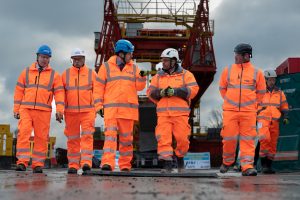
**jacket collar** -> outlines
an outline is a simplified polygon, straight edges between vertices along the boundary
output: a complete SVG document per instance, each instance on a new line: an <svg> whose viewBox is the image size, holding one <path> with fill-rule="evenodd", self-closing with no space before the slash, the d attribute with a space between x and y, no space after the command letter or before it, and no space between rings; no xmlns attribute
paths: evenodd
<svg viewBox="0 0 300 200"><path fill-rule="evenodd" d="M34 71L38 71L38 64L39 63L35 62L34 63L33 62L29 68L30 70ZM47 71L52 69L50 65L49 64L46 68L45 67L43 71Z"/></svg>

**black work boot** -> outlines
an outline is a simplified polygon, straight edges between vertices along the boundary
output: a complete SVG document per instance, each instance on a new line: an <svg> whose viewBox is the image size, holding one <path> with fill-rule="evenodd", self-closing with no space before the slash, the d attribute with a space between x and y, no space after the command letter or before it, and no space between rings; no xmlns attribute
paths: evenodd
<svg viewBox="0 0 300 200"><path fill-rule="evenodd" d="M42 167L38 166L33 169L33 173L43 173Z"/></svg>
<svg viewBox="0 0 300 200"><path fill-rule="evenodd" d="M77 169L76 169L72 167L70 168L68 168L68 174L77 174Z"/></svg>
<svg viewBox="0 0 300 200"><path fill-rule="evenodd" d="M230 167L230 165L228 165L222 164L220 168L220 173L224 173L228 172L228 171Z"/></svg>
<svg viewBox="0 0 300 200"><path fill-rule="evenodd" d="M163 160L163 170L162 168L161 173L171 173L172 171L172 161L170 160Z"/></svg>
<svg viewBox="0 0 300 200"><path fill-rule="evenodd" d="M276 171L272 170L272 162L274 162L270 159L266 158L266 167L267 168L263 169L263 173L266 174L275 174L275 172Z"/></svg>
<svg viewBox="0 0 300 200"><path fill-rule="evenodd" d="M26 171L26 168L24 164L18 164L16 168L16 171Z"/></svg>
<svg viewBox="0 0 300 200"><path fill-rule="evenodd" d="M82 168L83 172L90 171L91 169L91 168L88 164L84 164Z"/></svg>
<svg viewBox="0 0 300 200"><path fill-rule="evenodd" d="M242 175L245 176L257 176L257 172L256 169L252 168L250 168L242 172Z"/></svg>
<svg viewBox="0 0 300 200"><path fill-rule="evenodd" d="M100 168L104 171L112 171L112 167L110 165L106 164L105 164Z"/></svg>
<svg viewBox="0 0 300 200"><path fill-rule="evenodd" d="M182 157L177 157L176 155L177 163L178 172L180 172L184 170L184 158Z"/></svg>

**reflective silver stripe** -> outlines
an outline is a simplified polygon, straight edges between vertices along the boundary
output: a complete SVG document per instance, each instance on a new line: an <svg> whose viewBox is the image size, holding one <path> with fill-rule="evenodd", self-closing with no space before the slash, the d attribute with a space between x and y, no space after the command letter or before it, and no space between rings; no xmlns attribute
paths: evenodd
<svg viewBox="0 0 300 200"><path fill-rule="evenodd" d="M223 140L227 141L236 140L238 139L238 136L232 136L230 137L223 137Z"/></svg>
<svg viewBox="0 0 300 200"><path fill-rule="evenodd" d="M133 134L130 132L126 132L128 133L119 133L120 136L125 137L131 136Z"/></svg>
<svg viewBox="0 0 300 200"><path fill-rule="evenodd" d="M256 138L256 136L240 136L240 140L255 140Z"/></svg>
<svg viewBox="0 0 300 200"><path fill-rule="evenodd" d="M50 80L48 86L48 87L49 92L52 88L52 87L54 80L55 70L51 69L52 71L51 70Z"/></svg>
<svg viewBox="0 0 300 200"><path fill-rule="evenodd" d="M48 86L42 85L40 84L38 85L39 89L42 89L49 90ZM37 86L37 84L30 84L25 87L27 88L36 88Z"/></svg>
<svg viewBox="0 0 300 200"><path fill-rule="evenodd" d="M266 106L271 106L280 107L280 104L272 103L261 103L261 106L265 107Z"/></svg>
<svg viewBox="0 0 300 200"><path fill-rule="evenodd" d="M240 84L236 85L229 84L227 88L233 88L238 89L242 88L243 89L248 89L253 90L256 88L252 85L238 85Z"/></svg>
<svg viewBox="0 0 300 200"><path fill-rule="evenodd" d="M250 165L248 164L252 165L253 163L253 161L241 161L241 166Z"/></svg>
<svg viewBox="0 0 300 200"><path fill-rule="evenodd" d="M156 135L157 142L159 139L160 141L161 135Z"/></svg>
<svg viewBox="0 0 300 200"><path fill-rule="evenodd" d="M30 148L17 148L17 153L24 152L29 152L30 154Z"/></svg>
<svg viewBox="0 0 300 200"><path fill-rule="evenodd" d="M52 109L52 106L46 104L40 103L36 102L38 103L32 102L22 102L22 105L30 105L34 106L34 105L47 108Z"/></svg>
<svg viewBox="0 0 300 200"><path fill-rule="evenodd" d="M150 84L149 89L157 89L159 88L152 85L151 86Z"/></svg>
<svg viewBox="0 0 300 200"><path fill-rule="evenodd" d="M165 156L168 155L166 156L173 155L173 151L163 151L158 153L160 154L158 155Z"/></svg>
<svg viewBox="0 0 300 200"><path fill-rule="evenodd" d="M65 88L63 86L59 86L55 88L52 90L55 92L58 90L63 90Z"/></svg>
<svg viewBox="0 0 300 200"><path fill-rule="evenodd" d="M85 105L75 106L71 106L67 105L66 108L69 109L78 109L80 106L80 109L89 108L94 108L94 106L92 105Z"/></svg>
<svg viewBox="0 0 300 200"><path fill-rule="evenodd" d="M230 104L235 106L239 106L239 104L235 102L234 101L229 99L225 96L224 99L225 100Z"/></svg>
<svg viewBox="0 0 300 200"><path fill-rule="evenodd" d="M92 86L88 86L90 85L86 86L78 86L80 87L74 86L67 86L64 88L68 91L73 90L91 90L92 88Z"/></svg>
<svg viewBox="0 0 300 200"><path fill-rule="evenodd" d="M102 152L107 153L115 153L115 150L114 149L106 148L102 150L104 151Z"/></svg>
<svg viewBox="0 0 300 200"><path fill-rule="evenodd" d="M197 82L192 82L187 84L185 85L187 86L198 86Z"/></svg>
<svg viewBox="0 0 300 200"><path fill-rule="evenodd" d="M81 135L93 135L94 132L92 131L83 131L82 130Z"/></svg>
<svg viewBox="0 0 300 200"><path fill-rule="evenodd" d="M282 100L281 104L287 103L287 100L283 101Z"/></svg>
<svg viewBox="0 0 300 200"><path fill-rule="evenodd" d="M119 129L116 127L107 127L106 126L105 131L117 131Z"/></svg>
<svg viewBox="0 0 300 200"><path fill-rule="evenodd" d="M37 162L44 162L45 160L45 159L33 157L32 160L32 161Z"/></svg>
<svg viewBox="0 0 300 200"><path fill-rule="evenodd" d="M94 103L98 103L103 102L103 99L96 99L95 98Z"/></svg>
<svg viewBox="0 0 300 200"><path fill-rule="evenodd" d="M89 69L88 76L88 86L89 84L92 88L92 71L93 70Z"/></svg>
<svg viewBox="0 0 300 200"><path fill-rule="evenodd" d="M272 117L274 118L271 119L275 121L281 119L279 118Z"/></svg>
<svg viewBox="0 0 300 200"><path fill-rule="evenodd" d="M127 76L117 76L115 77L107 78L107 82L109 82L119 80L126 80L130 81L135 82L135 78Z"/></svg>
<svg viewBox="0 0 300 200"><path fill-rule="evenodd" d="M258 73L258 69L255 68L254 71L254 77L253 77L255 85L256 86L257 75Z"/></svg>
<svg viewBox="0 0 300 200"><path fill-rule="evenodd" d="M93 159L91 158L93 157L83 156L82 155L81 160L85 160L89 161Z"/></svg>
<svg viewBox="0 0 300 200"><path fill-rule="evenodd" d="M32 155L34 156L35 155L45 157L46 155L46 153L44 152L33 151Z"/></svg>
<svg viewBox="0 0 300 200"><path fill-rule="evenodd" d="M74 158L70 158L72 159L68 159L69 163L78 163L79 161L79 157L78 159Z"/></svg>
<svg viewBox="0 0 300 200"><path fill-rule="evenodd" d="M23 84L19 82L18 81L16 85L20 87L25 88L25 84L24 86Z"/></svg>
<svg viewBox="0 0 300 200"><path fill-rule="evenodd" d="M257 116L257 119L260 119L271 120L271 117L261 116Z"/></svg>
<svg viewBox="0 0 300 200"><path fill-rule="evenodd" d="M227 153L223 152L223 156L235 156L235 153Z"/></svg>
<svg viewBox="0 0 300 200"><path fill-rule="evenodd" d="M223 87L219 86L219 90L222 90L227 88L228 87Z"/></svg>
<svg viewBox="0 0 300 200"><path fill-rule="evenodd" d="M104 104L104 108L120 107L131 108L138 109L138 105L137 104L125 103L110 103L108 104Z"/></svg>
<svg viewBox="0 0 300 200"><path fill-rule="evenodd" d="M79 153L68 153L67 156L70 157L74 157L82 155L78 152Z"/></svg>
<svg viewBox="0 0 300 200"><path fill-rule="evenodd" d="M23 102L21 101L14 101L14 104L21 104Z"/></svg>
<svg viewBox="0 0 300 200"><path fill-rule="evenodd" d="M109 64L106 62L104 62L104 65L106 69L107 75L107 79L110 78L110 73Z"/></svg>
<svg viewBox="0 0 300 200"><path fill-rule="evenodd" d="M26 76L25 74L26 78L25 76L26 83L25 87L27 87L28 84L29 86L29 67L27 67L26 70Z"/></svg>
<svg viewBox="0 0 300 200"><path fill-rule="evenodd" d="M264 135L260 135L258 136L260 141L261 140L262 140L266 138L266 136Z"/></svg>
<svg viewBox="0 0 300 200"><path fill-rule="evenodd" d="M69 85L70 73L70 69L71 68L67 69L66 74L66 87L69 87L70 83Z"/></svg>
<svg viewBox="0 0 300 200"><path fill-rule="evenodd" d="M64 102L55 102L56 105L65 105Z"/></svg>
<svg viewBox="0 0 300 200"><path fill-rule="evenodd" d="M229 157L231 158L225 158L224 161L229 162L234 162L235 160L235 158L233 157Z"/></svg>
<svg viewBox="0 0 300 200"><path fill-rule="evenodd" d="M245 155L247 156L240 156L240 160L244 160L242 159L253 161L254 157L255 156L249 156Z"/></svg>
<svg viewBox="0 0 300 200"><path fill-rule="evenodd" d="M80 138L80 134L78 132L78 135L74 135L68 136L66 137L70 140L75 139L79 139Z"/></svg>
<svg viewBox="0 0 300 200"><path fill-rule="evenodd" d="M185 75L187 71L183 69L182 82L184 87L185 85L186 87L185 76Z"/></svg>
<svg viewBox="0 0 300 200"><path fill-rule="evenodd" d="M127 151L129 152L120 152L120 156L133 156L133 152L131 151Z"/></svg>
<svg viewBox="0 0 300 200"><path fill-rule="evenodd" d="M189 99L191 94L191 90L188 86L187 88L188 94L187 95L187 99Z"/></svg>
<svg viewBox="0 0 300 200"><path fill-rule="evenodd" d="M191 108L183 107L160 107L162 108L157 108L157 112L170 111L188 111L189 113L190 109Z"/></svg>
<svg viewBox="0 0 300 200"><path fill-rule="evenodd" d="M158 156L159 160L165 160L172 161L174 159L170 156L166 157L167 156L159 156L159 158Z"/></svg>
<svg viewBox="0 0 300 200"><path fill-rule="evenodd" d="M140 77L142 78L137 78L137 82L145 82L146 81L146 77Z"/></svg>
<svg viewBox="0 0 300 200"><path fill-rule="evenodd" d="M111 141L116 142L117 140L118 139L112 136L105 136L105 141Z"/></svg>
<svg viewBox="0 0 300 200"><path fill-rule="evenodd" d="M266 90L258 90L255 92L262 94L266 93Z"/></svg>
<svg viewBox="0 0 300 200"><path fill-rule="evenodd" d="M96 79L97 82L104 84L106 84L106 81L101 79L97 76Z"/></svg>
<svg viewBox="0 0 300 200"><path fill-rule="evenodd" d="M82 154L93 154L93 150L83 150L82 148L81 153Z"/></svg>
<svg viewBox="0 0 300 200"><path fill-rule="evenodd" d="M20 159L30 159L30 155L17 155L17 158Z"/></svg>
<svg viewBox="0 0 300 200"><path fill-rule="evenodd" d="M240 104L240 107L244 107L249 105L254 104L256 103L256 99L246 102ZM229 99L225 96L224 99L230 104L235 106L239 106L239 104L235 102L234 101Z"/></svg>
<svg viewBox="0 0 300 200"><path fill-rule="evenodd" d="M132 142L131 141L125 142L119 141L120 145L125 146L131 146L132 144Z"/></svg>

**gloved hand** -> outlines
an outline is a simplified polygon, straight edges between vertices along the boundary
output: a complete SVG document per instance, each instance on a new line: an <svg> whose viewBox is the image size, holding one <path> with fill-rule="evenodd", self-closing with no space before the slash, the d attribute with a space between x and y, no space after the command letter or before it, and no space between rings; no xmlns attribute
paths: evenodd
<svg viewBox="0 0 300 200"><path fill-rule="evenodd" d="M145 71L141 70L139 74L142 78L143 77L146 75Z"/></svg>
<svg viewBox="0 0 300 200"><path fill-rule="evenodd" d="M104 108L102 108L96 112L99 114L103 119L104 117Z"/></svg>
<svg viewBox="0 0 300 200"><path fill-rule="evenodd" d="M163 89L160 91L160 96L163 97L167 96L167 88Z"/></svg>
<svg viewBox="0 0 300 200"><path fill-rule="evenodd" d="M59 112L57 112L56 115L56 121L59 121L57 122L62 123L63 118L63 114Z"/></svg>
<svg viewBox="0 0 300 200"><path fill-rule="evenodd" d="M284 126L285 125L289 124L289 119L288 118L284 118L283 121Z"/></svg>
<svg viewBox="0 0 300 200"><path fill-rule="evenodd" d="M174 96L175 90L169 86L166 88L166 93L168 97L170 97Z"/></svg>
<svg viewBox="0 0 300 200"><path fill-rule="evenodd" d="M20 119L20 115L19 112L14 112L14 118L16 119Z"/></svg>

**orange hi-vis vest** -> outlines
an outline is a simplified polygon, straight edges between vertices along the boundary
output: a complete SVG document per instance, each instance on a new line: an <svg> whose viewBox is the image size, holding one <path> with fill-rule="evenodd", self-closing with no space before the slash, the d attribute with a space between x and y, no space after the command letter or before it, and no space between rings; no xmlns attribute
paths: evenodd
<svg viewBox="0 0 300 200"><path fill-rule="evenodd" d="M56 112L63 112L64 108L64 89L62 85L61 76L54 70L49 66L48 66L42 71L40 73L37 67L37 61L30 66L24 69L19 78L15 89L14 102L14 112L19 112L19 109L24 108L41 110L50 111L52 110L52 105L53 97L54 95L56 106Z"/></svg>
<svg viewBox="0 0 300 200"><path fill-rule="evenodd" d="M140 71L138 67L131 61L125 65L122 71L121 71L116 62L117 56L112 56L108 61L101 65L98 74L101 83L100 86L100 96L104 99L103 103L104 111L104 119L113 119L118 118L127 119L138 120L138 100L137 91L143 90L146 84L146 77L142 77L139 75Z"/></svg>
<svg viewBox="0 0 300 200"><path fill-rule="evenodd" d="M171 74L166 73L162 70L160 71L152 78L150 87L148 88L147 93L148 97L157 105L156 111L158 116L188 116L190 112L190 102L196 95L199 89L199 87L193 75L190 71L183 69L180 65L175 72ZM156 97L153 96L153 93L159 92L160 90L168 87L169 86L175 89L175 95L171 97L164 97L162 98L156 95ZM178 90L183 91L187 91L183 94L176 94Z"/></svg>
<svg viewBox="0 0 300 200"><path fill-rule="evenodd" d="M224 100L223 109L225 111L257 111L257 105L262 99L266 91L265 79L262 72L254 67L250 62L240 64L234 64L229 67L225 68L221 76L219 87L220 92Z"/></svg>
<svg viewBox="0 0 300 200"><path fill-rule="evenodd" d="M100 82L97 76L96 72L84 65L83 67L79 68L73 66L64 71L62 75L63 84L65 89L65 112L83 112L96 111L101 109L101 102L103 101L100 97L100 85L99 87Z"/></svg>
<svg viewBox="0 0 300 200"><path fill-rule="evenodd" d="M259 104L259 110L261 109L265 109L267 108L271 110L272 116L272 120L279 120L281 116L281 112L284 113L288 112L288 102L287 102L285 94L282 91L275 87L272 92L268 91L267 91L262 100Z"/></svg>

